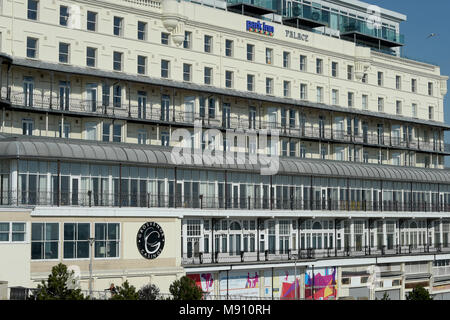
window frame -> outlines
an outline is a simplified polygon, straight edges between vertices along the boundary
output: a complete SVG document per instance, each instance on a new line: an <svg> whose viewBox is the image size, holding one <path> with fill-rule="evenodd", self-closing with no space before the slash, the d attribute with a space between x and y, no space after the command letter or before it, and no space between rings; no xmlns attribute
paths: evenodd
<svg viewBox="0 0 450 320"><path fill-rule="evenodd" d="M59 42L59 47L58 62L64 64L70 64L70 47L71 47L70 43ZM67 53L62 53L61 51L61 47L62 45L67 47ZM61 61L61 57L63 56L66 55L67 57L67 61Z"/></svg>
<svg viewBox="0 0 450 320"><path fill-rule="evenodd" d="M86 66L92 68L96 68L97 66L97 48L91 47L86 47ZM88 55L90 48L93 52L94 53L94 57L93 58ZM94 61L94 65L92 66L89 65L88 61L92 61L92 60Z"/></svg>
<svg viewBox="0 0 450 320"><path fill-rule="evenodd" d="M61 256L60 254L61 252L60 242L61 238L60 223L58 222L40 222L36 221L31 223L31 231L30 242L31 248L32 250L33 244L33 242L39 242L44 244L44 257L39 259L33 259L32 254L33 251L31 250L31 254L30 261L59 261ZM48 242L57 242L57 256L56 258L48 259L45 258L45 243ZM58 236L58 240L47 240L45 236L47 232L46 227L49 224L53 224L57 225ZM39 240L33 240L32 232L33 226L33 224L42 224L44 225L43 234L43 238Z"/></svg>
<svg viewBox="0 0 450 320"><path fill-rule="evenodd" d="M93 11L88 10L86 14L86 30L89 31L93 32L97 32L97 31L98 13ZM93 14L95 18L95 20L93 21L88 19L90 14ZM95 26L93 30L88 27L91 25Z"/></svg>
<svg viewBox="0 0 450 320"><path fill-rule="evenodd" d="M92 223L88 222L63 222L63 226L62 253L62 260L71 261L77 260L81 261L90 259L92 253L91 251L91 247L89 241L90 238L92 238ZM89 232L88 239L86 240L78 240L78 225L81 225L79 224L84 224L89 226ZM77 251L78 246L78 242L87 242L88 246L88 257L80 258L78 256ZM65 226L70 224L74 224L76 227L75 232L75 236L74 240L66 240L65 237ZM66 258L65 255L65 248L66 242L74 242L75 244L75 257L71 258Z"/></svg>
<svg viewBox="0 0 450 320"><path fill-rule="evenodd" d="M9 226L8 233L8 241L1 241L0 239L0 244L24 244L29 242L27 228L28 224L24 221L0 221L0 224L8 224ZM24 225L24 231L14 231L13 228L13 224L20 224ZM13 235L19 233L24 235L23 239L25 239L22 241L14 241L13 239ZM1 233L7 233L5 232L0 232Z"/></svg>
<svg viewBox="0 0 450 320"><path fill-rule="evenodd" d="M29 59L38 59L39 55L39 39L37 38L31 37L27 37L26 54L27 52L26 57ZM29 41L34 41L35 47L33 48L29 47ZM34 50L34 56L29 56L29 54L30 50Z"/></svg>
<svg viewBox="0 0 450 320"><path fill-rule="evenodd" d="M122 226L120 222L96 222L92 224L94 225L93 232L94 238L96 239L94 245L94 254L93 259L100 260L117 260L121 259L122 239ZM98 241L104 241L105 243L109 241L116 241L118 246L117 252L117 256L113 257L107 257L105 252L105 257L97 257L96 252L97 254L96 246ZM109 224L113 224L118 225L119 229L118 234L118 238L112 240L107 237L108 235L108 226ZM96 227L96 225L106 225L105 239L99 240L97 240ZM107 248L107 244L105 247Z"/></svg>

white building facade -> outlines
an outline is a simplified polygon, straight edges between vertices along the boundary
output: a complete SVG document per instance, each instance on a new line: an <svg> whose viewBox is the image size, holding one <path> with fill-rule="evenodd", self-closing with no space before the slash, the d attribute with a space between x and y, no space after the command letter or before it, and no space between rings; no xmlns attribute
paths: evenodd
<svg viewBox="0 0 450 320"><path fill-rule="evenodd" d="M450 297L450 173L444 169L444 157L450 155L443 136L450 127L444 123L444 103L448 77L441 75L438 66L401 57L404 38L399 31L404 15L356 1L226 1L71 1L27 0L22 2L2 1L0 14L0 103L0 254L8 259L0 261L0 287L35 287L59 261L79 271L81 288L100 291L126 280L138 287L154 282L167 294L171 282L185 273L194 279L209 299L229 297L260 299L376 299L386 292L394 299L401 299L417 285L424 285L438 300ZM164 245L158 256L143 256L138 241L141 227L151 221L163 229ZM277 171L264 175L260 157L277 163ZM181 145L188 154L182 163L172 156ZM216 163L203 155L216 156Z"/></svg>

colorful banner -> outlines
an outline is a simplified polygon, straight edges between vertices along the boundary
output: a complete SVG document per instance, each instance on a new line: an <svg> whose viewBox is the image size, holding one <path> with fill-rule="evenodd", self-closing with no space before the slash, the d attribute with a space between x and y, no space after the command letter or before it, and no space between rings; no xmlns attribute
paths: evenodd
<svg viewBox="0 0 450 320"><path fill-rule="evenodd" d="M253 297L257 298L260 297L259 291L260 285L260 277L257 271L250 272L229 272L228 277L226 272L220 272L220 295L227 295L227 287L228 289L228 295L247 297Z"/></svg>
<svg viewBox="0 0 450 320"><path fill-rule="evenodd" d="M337 296L337 270L336 266L331 268L314 268L314 277L312 273L312 268L308 268L305 274L305 298L308 299L321 300L335 300Z"/></svg>
<svg viewBox="0 0 450 320"><path fill-rule="evenodd" d="M297 269L297 275L295 275L295 269L282 269L276 271L274 281L274 297L283 300L292 300L300 298L299 271Z"/></svg>
<svg viewBox="0 0 450 320"><path fill-rule="evenodd" d="M204 294L204 298L208 296L209 295L214 295L214 278L212 273L203 273L201 274L188 274L187 276L193 280L194 280L197 286L198 287L202 290Z"/></svg>

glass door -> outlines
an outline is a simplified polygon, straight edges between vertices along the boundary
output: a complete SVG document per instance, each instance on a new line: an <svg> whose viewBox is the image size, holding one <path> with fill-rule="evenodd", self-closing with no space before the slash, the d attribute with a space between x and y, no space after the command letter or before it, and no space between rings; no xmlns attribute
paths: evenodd
<svg viewBox="0 0 450 320"><path fill-rule="evenodd" d="M141 119L146 119L146 110L147 96L146 92L140 91L138 91L138 118Z"/></svg>
<svg viewBox="0 0 450 320"><path fill-rule="evenodd" d="M97 104L97 84L87 84L86 92L87 94L87 111L94 112L96 112Z"/></svg>
<svg viewBox="0 0 450 320"><path fill-rule="evenodd" d="M194 121L194 115L195 101L195 97L186 97L185 100L185 113L184 118L185 122L189 123L193 123Z"/></svg>

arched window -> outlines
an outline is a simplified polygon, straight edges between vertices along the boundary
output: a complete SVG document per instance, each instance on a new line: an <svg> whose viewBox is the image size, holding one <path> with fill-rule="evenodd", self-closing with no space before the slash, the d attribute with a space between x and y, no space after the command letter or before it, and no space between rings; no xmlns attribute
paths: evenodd
<svg viewBox="0 0 450 320"><path fill-rule="evenodd" d="M411 222L410 224L410 228L415 229L419 228L418 227L416 222Z"/></svg>
<svg viewBox="0 0 450 320"><path fill-rule="evenodd" d="M322 226L320 222L315 222L313 225L313 230L322 230Z"/></svg>
<svg viewBox="0 0 450 320"><path fill-rule="evenodd" d="M237 222L235 221L231 223L230 226L230 230L233 231L238 231L242 230L240 224Z"/></svg>

